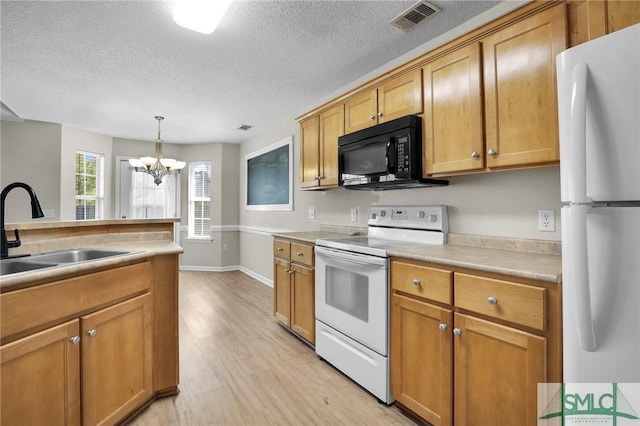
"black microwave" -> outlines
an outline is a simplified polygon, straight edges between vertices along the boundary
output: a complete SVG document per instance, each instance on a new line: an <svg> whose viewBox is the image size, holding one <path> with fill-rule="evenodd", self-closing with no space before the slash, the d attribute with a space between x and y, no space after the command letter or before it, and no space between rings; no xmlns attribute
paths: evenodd
<svg viewBox="0 0 640 426"><path fill-rule="evenodd" d="M448 185L448 180L439 179L422 178L422 138L421 117L414 115L407 116L339 137L338 144L339 186L350 189L377 190L383 190Z"/></svg>

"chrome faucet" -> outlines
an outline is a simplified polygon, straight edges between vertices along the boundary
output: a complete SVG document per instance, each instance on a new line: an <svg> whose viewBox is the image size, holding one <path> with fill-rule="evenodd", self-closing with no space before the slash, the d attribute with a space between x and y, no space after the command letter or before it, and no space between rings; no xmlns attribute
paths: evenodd
<svg viewBox="0 0 640 426"><path fill-rule="evenodd" d="M45 217L34 190L27 184L20 182L15 182L6 186L2 191L0 195L0 205L1 239L1 249L0 256L3 260L8 257L8 249L18 247L21 245L18 229L14 229L15 236L15 240L11 241L8 241L5 230L5 201L8 194L12 189L19 187L25 189L29 194L31 201L32 218L38 218Z"/></svg>

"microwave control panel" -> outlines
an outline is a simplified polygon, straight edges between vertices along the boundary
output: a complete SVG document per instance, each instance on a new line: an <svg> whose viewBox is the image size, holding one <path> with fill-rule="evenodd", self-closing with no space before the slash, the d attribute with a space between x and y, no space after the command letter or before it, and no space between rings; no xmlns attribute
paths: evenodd
<svg viewBox="0 0 640 426"><path fill-rule="evenodd" d="M398 137L396 141L396 173L403 173L410 174L410 153L410 139L409 134Z"/></svg>

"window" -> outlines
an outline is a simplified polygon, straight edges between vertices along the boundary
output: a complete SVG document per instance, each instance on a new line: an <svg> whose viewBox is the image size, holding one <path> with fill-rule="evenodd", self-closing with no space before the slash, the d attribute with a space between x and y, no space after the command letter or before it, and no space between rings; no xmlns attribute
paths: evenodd
<svg viewBox="0 0 640 426"><path fill-rule="evenodd" d="M177 217L176 203L177 175L173 174L164 177L160 185L156 185L152 176L146 173L137 172L129 167L130 171L129 212L129 217L134 218L156 218Z"/></svg>
<svg viewBox="0 0 640 426"><path fill-rule="evenodd" d="M211 209L211 200L210 196L211 190L211 161L201 161L199 162L191 162L189 165L189 187L188 238L197 238L210 239Z"/></svg>
<svg viewBox="0 0 640 426"><path fill-rule="evenodd" d="M76 187L75 194L76 220L103 219L104 193L104 155L78 151L76 154Z"/></svg>

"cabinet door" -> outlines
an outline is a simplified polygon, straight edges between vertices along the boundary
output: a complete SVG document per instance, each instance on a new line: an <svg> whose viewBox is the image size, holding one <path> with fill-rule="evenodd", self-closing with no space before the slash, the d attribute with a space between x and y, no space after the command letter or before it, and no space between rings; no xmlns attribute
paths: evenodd
<svg viewBox="0 0 640 426"><path fill-rule="evenodd" d="M395 294L392 296L391 319L391 372L392 394L395 399L435 426L450 425L452 420L452 312L430 304Z"/></svg>
<svg viewBox="0 0 640 426"><path fill-rule="evenodd" d="M640 22L640 5L637 1L621 0L609 0L606 2L607 16L607 31L610 33L622 29Z"/></svg>
<svg viewBox="0 0 640 426"><path fill-rule="evenodd" d="M292 304L291 327L294 331L314 345L315 343L315 298L314 275L315 270L297 265L292 265L291 270L293 271L292 278Z"/></svg>
<svg viewBox="0 0 640 426"><path fill-rule="evenodd" d="M484 168L484 142L481 79L480 44L476 43L453 52L428 64L423 68L425 111L424 117L423 162L424 177L436 173L465 171Z"/></svg>
<svg viewBox="0 0 640 426"><path fill-rule="evenodd" d="M1 389L0 424L5 426L20 425L80 425L80 365L79 320L73 320L0 347L1 367Z"/></svg>
<svg viewBox="0 0 640 426"><path fill-rule="evenodd" d="M377 117L378 99L377 90L375 89L352 97L345 101L345 121L344 128L345 134L347 134L370 127L378 123Z"/></svg>
<svg viewBox="0 0 640 426"><path fill-rule="evenodd" d="M280 259L274 259L274 316L280 321L288 326L291 326L291 306L290 273L289 275L291 263Z"/></svg>
<svg viewBox="0 0 640 426"><path fill-rule="evenodd" d="M302 188L318 186L319 168L319 116L314 116L302 122L300 130L301 136L300 149L301 151L300 158L301 186Z"/></svg>
<svg viewBox="0 0 640 426"><path fill-rule="evenodd" d="M83 425L115 424L152 396L153 379L152 362L153 337L152 320L152 299L149 293L142 295L81 318L81 327L83 339L82 354Z"/></svg>
<svg viewBox="0 0 640 426"><path fill-rule="evenodd" d="M422 114L422 69L417 69L408 73L399 76L389 81L378 88L378 123L389 121L411 114Z"/></svg>
<svg viewBox="0 0 640 426"><path fill-rule="evenodd" d="M344 105L339 105L325 112L320 115L320 159L319 164L320 174L320 186L338 186L338 137L344 135Z"/></svg>
<svg viewBox="0 0 640 426"><path fill-rule="evenodd" d="M455 374L454 385L455 412L454 417L456 426L478 425L489 419L495 425L512 425L533 426L537 425L537 383L546 382L546 339L529 333L462 314L455 314L455 327L460 331L460 335L454 337Z"/></svg>
<svg viewBox="0 0 640 426"><path fill-rule="evenodd" d="M482 41L484 61L487 168L550 163L559 161L559 152L555 61L556 55L566 48L566 24L565 5L561 4L510 26L491 35Z"/></svg>

